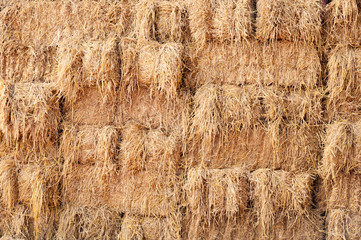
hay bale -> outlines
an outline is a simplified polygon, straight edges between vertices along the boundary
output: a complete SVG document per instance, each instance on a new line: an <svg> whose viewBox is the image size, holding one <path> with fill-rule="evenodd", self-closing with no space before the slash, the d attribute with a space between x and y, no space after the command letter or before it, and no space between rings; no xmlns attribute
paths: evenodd
<svg viewBox="0 0 361 240"><path fill-rule="evenodd" d="M296 42L300 41L312 43L317 43L321 38L321 33L322 21L321 16L322 6L320 0L298 0L294 1L282 0L276 0L272 1L268 0L257 0L257 17L256 21L257 33L256 32L257 38L263 41L269 41L283 40Z"/></svg>
<svg viewBox="0 0 361 240"><path fill-rule="evenodd" d="M327 111L329 120L353 119L357 119L361 112L359 105L361 93L360 92L360 82L361 76L360 72L361 64L361 49L344 46L338 46L331 50L329 54L328 65L328 74L327 91L329 95L327 99Z"/></svg>
<svg viewBox="0 0 361 240"><path fill-rule="evenodd" d="M122 221L121 231L117 239L122 240L146 240L169 239L181 239L180 234L180 224L177 220L159 217L148 217L126 214Z"/></svg>
<svg viewBox="0 0 361 240"><path fill-rule="evenodd" d="M326 240L346 239L355 240L361 238L361 231L360 227L361 223L361 216L359 212L353 212L346 209L333 209L328 212L326 223L327 235Z"/></svg>
<svg viewBox="0 0 361 240"><path fill-rule="evenodd" d="M113 211L103 206L95 208L83 207L75 207L67 204L63 208L60 214L59 221L59 226L56 233L56 239L95 239L99 240L104 239L116 239L116 236L119 234L121 226L121 214Z"/></svg>
<svg viewBox="0 0 361 240"><path fill-rule="evenodd" d="M123 99L119 105L116 116L116 124L121 126L130 120L146 126L152 129L159 129L163 128L167 131L178 131L183 135L184 135L183 131L187 128L190 111L190 92L180 92L177 96L172 99L169 99L165 96L157 94L152 97L149 89L139 88Z"/></svg>
<svg viewBox="0 0 361 240"><path fill-rule="evenodd" d="M253 35L253 23L252 25L254 10L254 0L239 0L241 1L229 0L224 1L216 0L196 0L194 1L188 1L189 24L193 40L197 47L198 48L202 47L209 41L213 39L222 42L241 42L245 40L249 40Z"/></svg>
<svg viewBox="0 0 361 240"><path fill-rule="evenodd" d="M151 92L159 92L165 95L169 98L175 97L182 81L182 73L183 65L182 61L183 45L178 43L167 43L161 44L154 41L144 41L135 45L135 41L130 39L126 39L122 41L122 79L123 89L133 90L135 86L148 87L150 88Z"/></svg>
<svg viewBox="0 0 361 240"><path fill-rule="evenodd" d="M105 126L114 124L117 105L117 98L113 97L107 98L104 99L101 93L95 86L90 88L85 88L82 93L75 102L64 102L64 109L65 115L64 117L65 121L71 122L75 124L84 125L94 125Z"/></svg>
<svg viewBox="0 0 361 240"><path fill-rule="evenodd" d="M361 36L360 38L361 30L361 2L358 0L351 0L347 1L337 0L333 0L326 6L325 19L325 26L327 34L327 44L332 45L338 44L360 46L361 44Z"/></svg>
<svg viewBox="0 0 361 240"><path fill-rule="evenodd" d="M50 147L54 147L58 139L58 125L60 121L60 114L59 103L54 91L55 90L53 85L49 83L18 83L11 85L4 85L0 82L0 107L1 111L0 118L0 129L3 133L4 139L8 145L16 144L17 145L21 143L32 149L42 152L47 152Z"/></svg>
<svg viewBox="0 0 361 240"><path fill-rule="evenodd" d="M9 83L22 82L50 82L54 73L55 68L56 64L56 48L53 46L45 46L37 48L12 41L0 43L0 66L1 78Z"/></svg>
<svg viewBox="0 0 361 240"><path fill-rule="evenodd" d="M125 125L122 131L122 141L120 147L121 154L120 158L123 171L127 173L133 173L141 171L157 171L161 173L175 173L179 170L181 162L180 160L181 154L181 143L179 137L174 133L168 133L160 129L149 129L139 124L132 122Z"/></svg>
<svg viewBox="0 0 361 240"><path fill-rule="evenodd" d="M179 2L175 1L153 0L140 0L135 6L136 11L135 20L135 28L134 30L138 39L157 40L160 42L182 42L184 38L184 33L183 33L185 25L184 13L185 11L184 6Z"/></svg>
<svg viewBox="0 0 361 240"><path fill-rule="evenodd" d="M59 88L60 93L69 101L76 101L81 94L88 88L96 87L100 91L103 98L114 98L116 89L120 84L120 56L116 37L110 37L105 40L95 40L84 42L78 40L76 41L67 41L61 44L59 48L57 70L56 83Z"/></svg>
<svg viewBox="0 0 361 240"><path fill-rule="evenodd" d="M69 164L79 163L82 164L93 164L97 162L106 162L111 163L116 161L117 157L117 148L120 136L117 129L113 126L107 126L103 127L88 125L77 125L70 123L65 123L63 126L63 133L60 147L62 151L65 161Z"/></svg>
<svg viewBox="0 0 361 240"><path fill-rule="evenodd" d="M359 153L361 145L361 122L335 122L327 126L327 133L325 139L325 145L323 153L322 161L322 165L320 167L320 173L324 179L329 180L334 179L345 174L356 173L356 174L361 173L361 159L358 153Z"/></svg>
<svg viewBox="0 0 361 240"><path fill-rule="evenodd" d="M16 166L14 159L13 159L9 156L5 157L0 160L0 205L3 209L5 214L6 212L11 213L18 199L18 194L17 173L18 169Z"/></svg>
<svg viewBox="0 0 361 240"><path fill-rule="evenodd" d="M255 216L255 230L260 239L266 238L277 239L284 234L293 237L302 235L312 239L318 239L315 234L321 225L314 226L311 209L312 205L312 187L314 176L309 173L293 173L280 170L276 171L268 169L260 169L251 173L250 177L251 189L251 199ZM280 229L275 226L286 222L286 226ZM305 239L302 237L297 237L297 239ZM309 231L303 232L304 228ZM308 227L304 226L306 222Z"/></svg>
<svg viewBox="0 0 361 240"><path fill-rule="evenodd" d="M144 171L136 174L118 174L111 178L111 182L109 185L109 189L110 195L108 205L113 209L120 212L125 212L132 214L147 216L169 216L174 214L178 211L179 205L178 207L180 191L179 180L175 174L161 174L157 171Z"/></svg>

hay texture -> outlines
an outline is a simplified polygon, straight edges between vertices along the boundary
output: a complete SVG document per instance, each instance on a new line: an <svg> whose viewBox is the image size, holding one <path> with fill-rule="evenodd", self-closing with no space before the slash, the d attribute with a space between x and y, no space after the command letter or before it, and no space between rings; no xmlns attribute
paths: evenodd
<svg viewBox="0 0 361 240"><path fill-rule="evenodd" d="M212 40L223 42L242 42L245 40L249 40L253 35L252 19L254 12L253 6L254 2L253 0L242 0L238 1L232 0L196 0L194 1L187 1L188 6L189 22L191 34L196 47L197 48L201 48L208 42Z"/></svg>
<svg viewBox="0 0 361 240"><path fill-rule="evenodd" d="M251 191L251 200L253 205L253 209L255 225L254 228L256 233L257 239L286 239L290 238L301 239L320 239L320 233L318 228L320 225L318 218L312 211L312 184L315 177L309 173L293 173L280 170L276 171L268 169L260 169L251 173L250 177Z"/></svg>
<svg viewBox="0 0 361 240"><path fill-rule="evenodd" d="M9 156L0 159L0 205L3 209L2 214L6 215L11 213L17 202L18 198L18 190L17 175L18 169L15 163L14 159L11 159L13 158Z"/></svg>
<svg viewBox="0 0 361 240"><path fill-rule="evenodd" d="M359 106L361 93L360 92L360 82L361 76L360 72L361 64L361 50L357 48L342 46L338 46L331 50L329 54L328 65L328 75L327 90L329 94L327 101L327 111L329 120L353 119L360 115L360 108Z"/></svg>
<svg viewBox="0 0 361 240"><path fill-rule="evenodd" d="M134 30L136 37L140 40L144 39L151 40L156 40L160 42L182 42L184 38L185 22L185 8L181 1L151 0L152 1L144 0L140 0L135 6L136 11L135 20L135 25Z"/></svg>
<svg viewBox="0 0 361 240"><path fill-rule="evenodd" d="M322 5L320 0L297 0L293 1L281 0L276 0L272 1L268 0L257 0L257 17L256 21L257 33L256 32L257 38L263 41L270 41L283 40L297 42L302 42L317 43L321 38L321 29L322 25L321 16Z"/></svg>
<svg viewBox="0 0 361 240"><path fill-rule="evenodd" d="M122 141L120 145L121 157L120 155L122 169L126 173L135 173L141 171L157 171L160 173L176 173L179 169L181 165L181 145L180 138L174 133L168 133L160 129L149 129L139 124L130 122L123 127L122 136Z"/></svg>
<svg viewBox="0 0 361 240"><path fill-rule="evenodd" d="M9 85L1 83L0 88L0 106L1 110L0 119L0 129L3 133L4 139L8 145L21 144L25 145L32 149L46 152L48 147L55 145L58 138L58 127L60 120L60 114L59 103L54 91L53 85L46 83L18 83Z"/></svg>
<svg viewBox="0 0 361 240"><path fill-rule="evenodd" d="M327 35L327 45L333 45L340 44L345 45L360 46L361 42L361 36L360 38L361 28L361 2L358 0L351 0L347 1L337 0L333 0L327 5L326 10L325 19Z"/></svg>
<svg viewBox="0 0 361 240"><path fill-rule="evenodd" d="M149 88L151 92L164 94L168 98L175 97L182 82L182 74L183 64L182 60L183 48L182 44L173 42L161 44L154 41L144 41L137 43L135 39L129 39L125 38L121 43L122 55L122 79L123 89L127 89L128 92L136 88L137 86Z"/></svg>
<svg viewBox="0 0 361 240"><path fill-rule="evenodd" d="M61 143L61 150L66 164L74 164L78 163L83 164L92 164L102 162L111 163L116 161L118 151L117 149L120 138L118 130L113 126L108 126L102 127L90 125L77 125L69 123L65 123L63 126L63 131Z"/></svg>

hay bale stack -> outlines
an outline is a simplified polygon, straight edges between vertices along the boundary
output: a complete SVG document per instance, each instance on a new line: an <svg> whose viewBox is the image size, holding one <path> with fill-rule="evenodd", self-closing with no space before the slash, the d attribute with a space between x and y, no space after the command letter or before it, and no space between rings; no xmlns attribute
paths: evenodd
<svg viewBox="0 0 361 240"><path fill-rule="evenodd" d="M122 79L123 89L127 89L128 92L134 90L137 86L149 88L151 92L164 94L168 98L174 98L177 94L179 88L182 82L182 77L183 65L182 61L183 49L183 45L179 43L175 43L171 42L162 44L154 41L144 41L137 43L135 39L126 39L121 42L122 56Z"/></svg>
<svg viewBox="0 0 361 240"><path fill-rule="evenodd" d="M251 199L253 206L255 224L254 228L257 239L278 239L281 237L287 239L291 238L302 239L320 239L322 234L319 229L321 225L320 218L312 209L312 188L314 175L306 172L302 173L293 173L280 170L276 171L268 169L259 169L251 173L250 177L251 189Z"/></svg>
<svg viewBox="0 0 361 240"><path fill-rule="evenodd" d="M33 150L43 152L47 152L56 145L58 138L58 125L60 121L60 114L59 103L54 90L54 85L47 83L27 83L5 84L1 83L0 90L0 106L1 110L0 119L0 129L3 133L4 139L9 146L22 144Z"/></svg>
<svg viewBox="0 0 361 240"><path fill-rule="evenodd" d="M360 38L361 30L361 2L358 0L350 0L346 1L338 0L332 0L326 7L325 21L327 36L327 45L332 45L341 44L346 45L361 46L361 36Z"/></svg>
<svg viewBox="0 0 361 240"><path fill-rule="evenodd" d="M163 0L141 0L135 4L135 9L136 9L134 30L137 38L139 40L145 39L150 40L156 40L160 42L181 42L184 40L185 22L185 10L183 4L179 1L169 0L171 1Z"/></svg>
<svg viewBox="0 0 361 240"><path fill-rule="evenodd" d="M256 21L257 33L256 32L257 38L263 41L272 41L283 40L297 42L317 43L321 38L321 29L322 25L321 16L322 5L320 0L297 0L293 1L283 0L257 0L257 17Z"/></svg>
<svg viewBox="0 0 361 240"><path fill-rule="evenodd" d="M212 40L223 42L241 42L246 41L253 37L253 28L252 24L254 11L254 0L239 0L241 1L229 0L224 1L222 0L192 0L188 2L189 23L191 34L194 42L197 48L201 48L208 42Z"/></svg>

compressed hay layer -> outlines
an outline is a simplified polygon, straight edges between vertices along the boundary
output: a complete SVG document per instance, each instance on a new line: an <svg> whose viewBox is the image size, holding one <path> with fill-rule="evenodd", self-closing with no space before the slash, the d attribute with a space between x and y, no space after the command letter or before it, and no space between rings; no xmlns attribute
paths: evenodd
<svg viewBox="0 0 361 240"><path fill-rule="evenodd" d="M59 226L56 233L56 239L95 239L99 240L108 239L115 239L119 234L121 226L121 217L120 213L115 212L103 206L101 207L93 208L81 206L72 206L67 204L63 208L60 214L59 221Z"/></svg>
<svg viewBox="0 0 361 240"><path fill-rule="evenodd" d="M161 42L182 42L184 38L185 18L184 12L185 10L183 5L179 2L175 1L153 0L140 0L135 6L136 12L135 19L135 23L134 30L138 39L157 40Z"/></svg>
<svg viewBox="0 0 361 240"><path fill-rule="evenodd" d="M329 120L343 119L344 118L348 119L357 118L361 113L360 105L361 97L360 85L361 73L360 71L361 67L361 49L357 48L338 46L331 50L328 61L328 77L327 90L329 94L327 101L327 111Z"/></svg>
<svg viewBox="0 0 361 240"><path fill-rule="evenodd" d="M121 45L122 53L122 79L123 89L127 89L127 91L131 91L138 86L150 88L151 92L158 91L168 97L175 97L182 81L182 69L183 65L182 61L183 45L178 43L167 43L161 44L154 41L144 41L137 44L135 39L127 39L127 38L122 41Z"/></svg>
<svg viewBox="0 0 361 240"><path fill-rule="evenodd" d="M326 222L326 228L327 240L346 239L355 240L361 238L361 227L360 229L361 221L361 217L360 212L353 212L346 209L333 209L328 212Z"/></svg>
<svg viewBox="0 0 361 240"><path fill-rule="evenodd" d="M180 192L179 179L173 174L164 174L157 171L154 172L150 171L144 171L136 174L118 174L111 178L111 182L109 185L109 189L110 195L108 204L111 208L121 212L126 212L132 214L148 216L171 216L178 212L178 204L180 196L179 197Z"/></svg>
<svg viewBox="0 0 361 240"><path fill-rule="evenodd" d="M260 169L251 173L250 177L251 189L251 200L253 203L253 209L255 216L255 228L260 238L266 238L273 235L277 232L277 228L272 227L286 220L286 231L293 231L303 227L301 224L301 219L307 220L307 218L311 218L312 194L312 184L315 177L309 173L292 173L280 170L276 171L273 171L269 169ZM311 237L315 231L314 229L309 237ZM299 232L299 234L306 234L308 233ZM314 225L310 221L308 225Z"/></svg>
<svg viewBox="0 0 361 240"><path fill-rule="evenodd" d="M260 88L253 86L246 86L240 87L229 85L222 86L212 84L201 87L196 93L194 99L194 111L187 138L189 152L187 165L201 165L213 168L222 168L237 165L245 165L251 169L264 168L281 168L285 170L291 170L316 168L320 152L320 142L319 135L320 127L316 125L321 115L320 102L296 92L285 97L281 91L276 91L272 88ZM318 111L313 109L317 107L316 103L320 105ZM315 125L307 125L306 119L311 123ZM296 143L290 146L290 142ZM310 112L310 108L314 113Z"/></svg>
<svg viewBox="0 0 361 240"><path fill-rule="evenodd" d="M336 177L341 176L344 174L354 173L361 174L361 159L359 154L361 150L361 122L335 122L327 126L327 134L325 140L325 145L323 153L322 164L320 168L320 173L324 179L328 180L338 178Z"/></svg>
<svg viewBox="0 0 361 240"><path fill-rule="evenodd" d="M120 147L121 154L120 159L120 163L124 173L135 173L141 171L157 171L161 173L175 173L180 168L181 144L179 137L173 133L168 133L159 129L149 129L137 123L130 122L123 127L122 134L122 141Z"/></svg>
<svg viewBox="0 0 361 240"><path fill-rule="evenodd" d="M46 151L47 146L56 144L58 136L58 125L60 121L60 114L59 103L54 91L54 87L52 84L44 83L18 83L10 85L0 83L0 107L1 111L0 118L0 131L2 131L4 139L8 145L17 144L21 143L36 150Z"/></svg>
<svg viewBox="0 0 361 240"><path fill-rule="evenodd" d="M7 213L5 211L10 212L11 212L16 203L18 199L17 178L17 174L18 168L17 168L14 160L10 157L5 157L0 159L0 207L5 210L0 212L3 214Z"/></svg>
<svg viewBox="0 0 361 240"><path fill-rule="evenodd" d="M170 239L180 239L180 229L181 231L180 222L178 219L171 218L147 217L127 214L122 220L121 231L117 238L120 240L132 239L137 240L147 240Z"/></svg>
<svg viewBox="0 0 361 240"><path fill-rule="evenodd" d="M117 104L117 98L109 97L111 98L104 99L102 95L96 87L83 89L83 92L75 102L65 102L64 107L65 117L64 117L66 121L81 125L94 125L105 126L114 124Z"/></svg>
<svg viewBox="0 0 361 240"><path fill-rule="evenodd" d="M284 0L257 0L257 17L256 22L257 32L256 34L258 39L265 41L271 40L270 41L282 40L298 42L299 41L308 42L312 43L313 42L317 43L321 38L321 29L322 25L321 12L322 8L320 0L296 0L292 1Z"/></svg>
<svg viewBox="0 0 361 240"><path fill-rule="evenodd" d="M332 0L326 7L325 19L327 36L327 40L326 44L330 45L339 44L359 46L361 45L361 2L358 0L350 0L346 1L340 0Z"/></svg>
<svg viewBox="0 0 361 240"><path fill-rule="evenodd" d="M123 99L119 105L116 116L116 123L119 127L131 120L153 129L159 129L163 128L167 131L180 131L180 135L187 128L190 111L190 92L180 92L174 99L168 99L164 96L158 95L151 96L149 89L139 88Z"/></svg>
<svg viewBox="0 0 361 240"><path fill-rule="evenodd" d="M36 48L29 46L24 45L17 42L9 41L1 44L0 49L0 66L1 78L9 83L22 82L50 82L55 70L56 62L56 48L52 46Z"/></svg>
<svg viewBox="0 0 361 240"><path fill-rule="evenodd" d="M254 11L253 7L254 1L252 0L241 0L237 1L233 0L189 0L188 5L189 21L190 29L193 40L198 48L204 46L209 41L213 39L223 42L241 42L250 39L253 35L252 19Z"/></svg>
<svg viewBox="0 0 361 240"><path fill-rule="evenodd" d="M245 84L253 84L274 85L286 87L313 89L319 86L321 74L321 61L317 49L311 45L302 43L280 42L276 42L264 44L253 41L248 44L243 44L232 46L216 43L210 43L201 51L192 55L192 77L186 81L186 85L198 87L206 83L232 84L236 85Z"/></svg>
<svg viewBox="0 0 361 240"><path fill-rule="evenodd" d="M101 162L109 162L107 163L115 162L117 158L117 149L120 138L118 130L113 126L106 126L102 127L90 125L77 125L69 123L65 123L63 126L63 133L61 143L61 148L64 159L67 164L78 163L83 164Z"/></svg>
<svg viewBox="0 0 361 240"><path fill-rule="evenodd" d="M81 38L105 38L112 34L120 36L125 32L130 20L129 11L129 4L122 1L90 1L35 1L29 2L23 1L5 8L0 13L1 30L3 39L16 39L27 45L36 46L48 46L55 45L62 40L76 37Z"/></svg>
<svg viewBox="0 0 361 240"><path fill-rule="evenodd" d="M66 41L61 44L58 51L58 60L56 78L56 83L59 88L60 93L69 101L75 101L84 90L85 88L92 87L97 87L101 93L103 98L109 98L114 97L116 89L120 84L120 55L118 47L117 38L113 37L109 37L105 41L101 40L95 40L84 42L78 41L72 42Z"/></svg>

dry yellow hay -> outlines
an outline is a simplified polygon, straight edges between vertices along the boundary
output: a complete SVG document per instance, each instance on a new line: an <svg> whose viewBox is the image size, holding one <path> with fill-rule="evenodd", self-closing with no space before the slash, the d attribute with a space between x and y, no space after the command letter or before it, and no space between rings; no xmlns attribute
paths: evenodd
<svg viewBox="0 0 361 240"><path fill-rule="evenodd" d="M310 227L314 225L313 221L314 221L311 210L312 204L312 186L314 178L313 174L307 173L292 173L280 170L279 171L275 171L268 169L260 169L251 173L250 177L251 189L251 200L253 204L253 209L255 216L255 228L260 239L268 238L274 239L278 239L271 236L279 230L273 227L286 220L286 228L283 230L289 231L294 235L293 231L297 231L302 227L302 219L312 221L308 223ZM317 231L309 229L310 235L306 239L312 238L316 239L318 238L312 235ZM300 232L298 234L307 234L309 233ZM305 239L300 237L297 239Z"/></svg>
<svg viewBox="0 0 361 240"><path fill-rule="evenodd" d="M331 50L328 61L328 75L327 90L329 93L327 104L327 112L330 120L336 119L339 120L344 118L348 119L357 118L360 114L360 109L359 104L361 96L360 87L360 82L361 76L360 72L361 64L361 49L344 46L338 46Z"/></svg>
<svg viewBox="0 0 361 240"><path fill-rule="evenodd" d="M253 27L254 1L252 0L205 0L188 0L188 5L189 21L191 34L197 48L201 48L209 41L213 39L222 42L241 42L250 39L253 35Z"/></svg>
<svg viewBox="0 0 361 240"><path fill-rule="evenodd" d="M54 46L50 46L35 48L31 46L27 46L19 43L15 41L9 41L1 43L0 48L0 64L1 76L5 81L10 83L21 82L50 82L55 70L56 62L56 49Z"/></svg>
<svg viewBox="0 0 361 240"><path fill-rule="evenodd" d="M58 125L60 121L60 112L58 99L54 91L55 90L53 85L49 83L26 83L6 84L0 83L0 107L1 111L0 118L0 129L3 133L4 139L8 145L17 144L23 144L35 150L46 152L49 145L54 145L58 139Z"/></svg>
<svg viewBox="0 0 361 240"><path fill-rule="evenodd" d="M112 176L109 188L110 195L108 204L111 208L121 212L125 212L132 214L147 216L172 216L178 212L178 208L180 189L179 185L180 181L175 174L170 174L160 173L157 171L144 171L136 174L119 174Z"/></svg>
<svg viewBox="0 0 361 240"><path fill-rule="evenodd" d="M177 219L166 218L160 217L148 217L126 214L122 220L121 231L117 239L120 240L147 240L170 239L181 239L180 234L181 230L180 221Z"/></svg>
<svg viewBox="0 0 361 240"><path fill-rule="evenodd" d="M117 149L120 136L117 129L113 126L106 126L102 127L90 125L78 125L70 123L63 123L63 132L60 147L66 164L79 163L81 164L101 162L106 162L111 163L116 161L117 157Z"/></svg>
<svg viewBox="0 0 361 240"><path fill-rule="evenodd" d="M4 208L4 215L7 211L7 213L11 213L16 204L18 199L18 195L17 174L18 169L15 163L14 159L13 159L9 156L0 159L0 206Z"/></svg>
<svg viewBox="0 0 361 240"><path fill-rule="evenodd" d="M129 122L123 127L122 134L122 141L120 145L120 163L124 173L135 173L141 171L157 171L161 173L175 173L179 170L181 162L180 163L181 151L181 143L179 138L176 133L169 133L161 129L149 129L144 126L133 122Z"/></svg>
<svg viewBox="0 0 361 240"><path fill-rule="evenodd" d="M327 5L326 10L325 19L327 35L327 40L326 44L330 45L339 44L359 46L361 45L361 36L360 38L361 30L361 2L358 0L349 0L345 1L341 0L333 0Z"/></svg>
<svg viewBox="0 0 361 240"><path fill-rule="evenodd" d="M103 206L95 208L84 207L80 206L75 207L68 204L65 204L63 208L59 218L59 226L56 233L56 239L62 240L66 240L71 239L71 240L80 239L91 239L104 240L116 239L116 236L119 234L121 225L121 217L120 213L114 212Z"/></svg>
<svg viewBox="0 0 361 240"><path fill-rule="evenodd" d="M114 97L116 89L120 84L120 56L116 37L108 37L105 41L101 40L84 41L67 41L61 44L58 51L58 60L56 78L56 83L59 88L60 93L69 101L76 101L81 93L83 93L85 88L96 87L100 91L103 98L109 98Z"/></svg>
<svg viewBox="0 0 361 240"><path fill-rule="evenodd" d="M139 86L144 87L149 87L151 92L159 92L167 96L168 98L175 97L182 81L182 73L183 65L182 61L183 45L179 43L167 43L161 44L154 41L143 41L137 44L133 39L124 39L121 44L122 52L122 79L123 89L127 89L128 92Z"/></svg>
<svg viewBox="0 0 361 240"><path fill-rule="evenodd" d="M135 6L136 11L135 20L135 24L134 29L137 39L157 40L161 42L182 42L184 37L183 33L185 26L185 10L183 5L179 1L155 0L140 0Z"/></svg>
<svg viewBox="0 0 361 240"><path fill-rule="evenodd" d="M116 111L116 107L117 98L111 97L105 100L102 95L95 86L90 88L85 88L82 93L75 102L65 102L64 106L64 110L65 114L64 119L69 122L76 124L85 125L96 125L103 126L110 125L114 124Z"/></svg>
<svg viewBox="0 0 361 240"><path fill-rule="evenodd" d="M361 217L360 212L353 212L346 209L339 208L341 209L333 209L328 212L326 223L327 233L326 240L337 240L346 239L355 240L361 238L361 231L360 227L361 223Z"/></svg>
<svg viewBox="0 0 361 240"><path fill-rule="evenodd" d="M298 42L296 41L311 42L317 43L320 40L322 23L321 14L322 6L320 0L296 0L292 1L284 0L257 0L257 17L256 21L257 33L256 32L257 38L263 41L269 41L284 40Z"/></svg>

